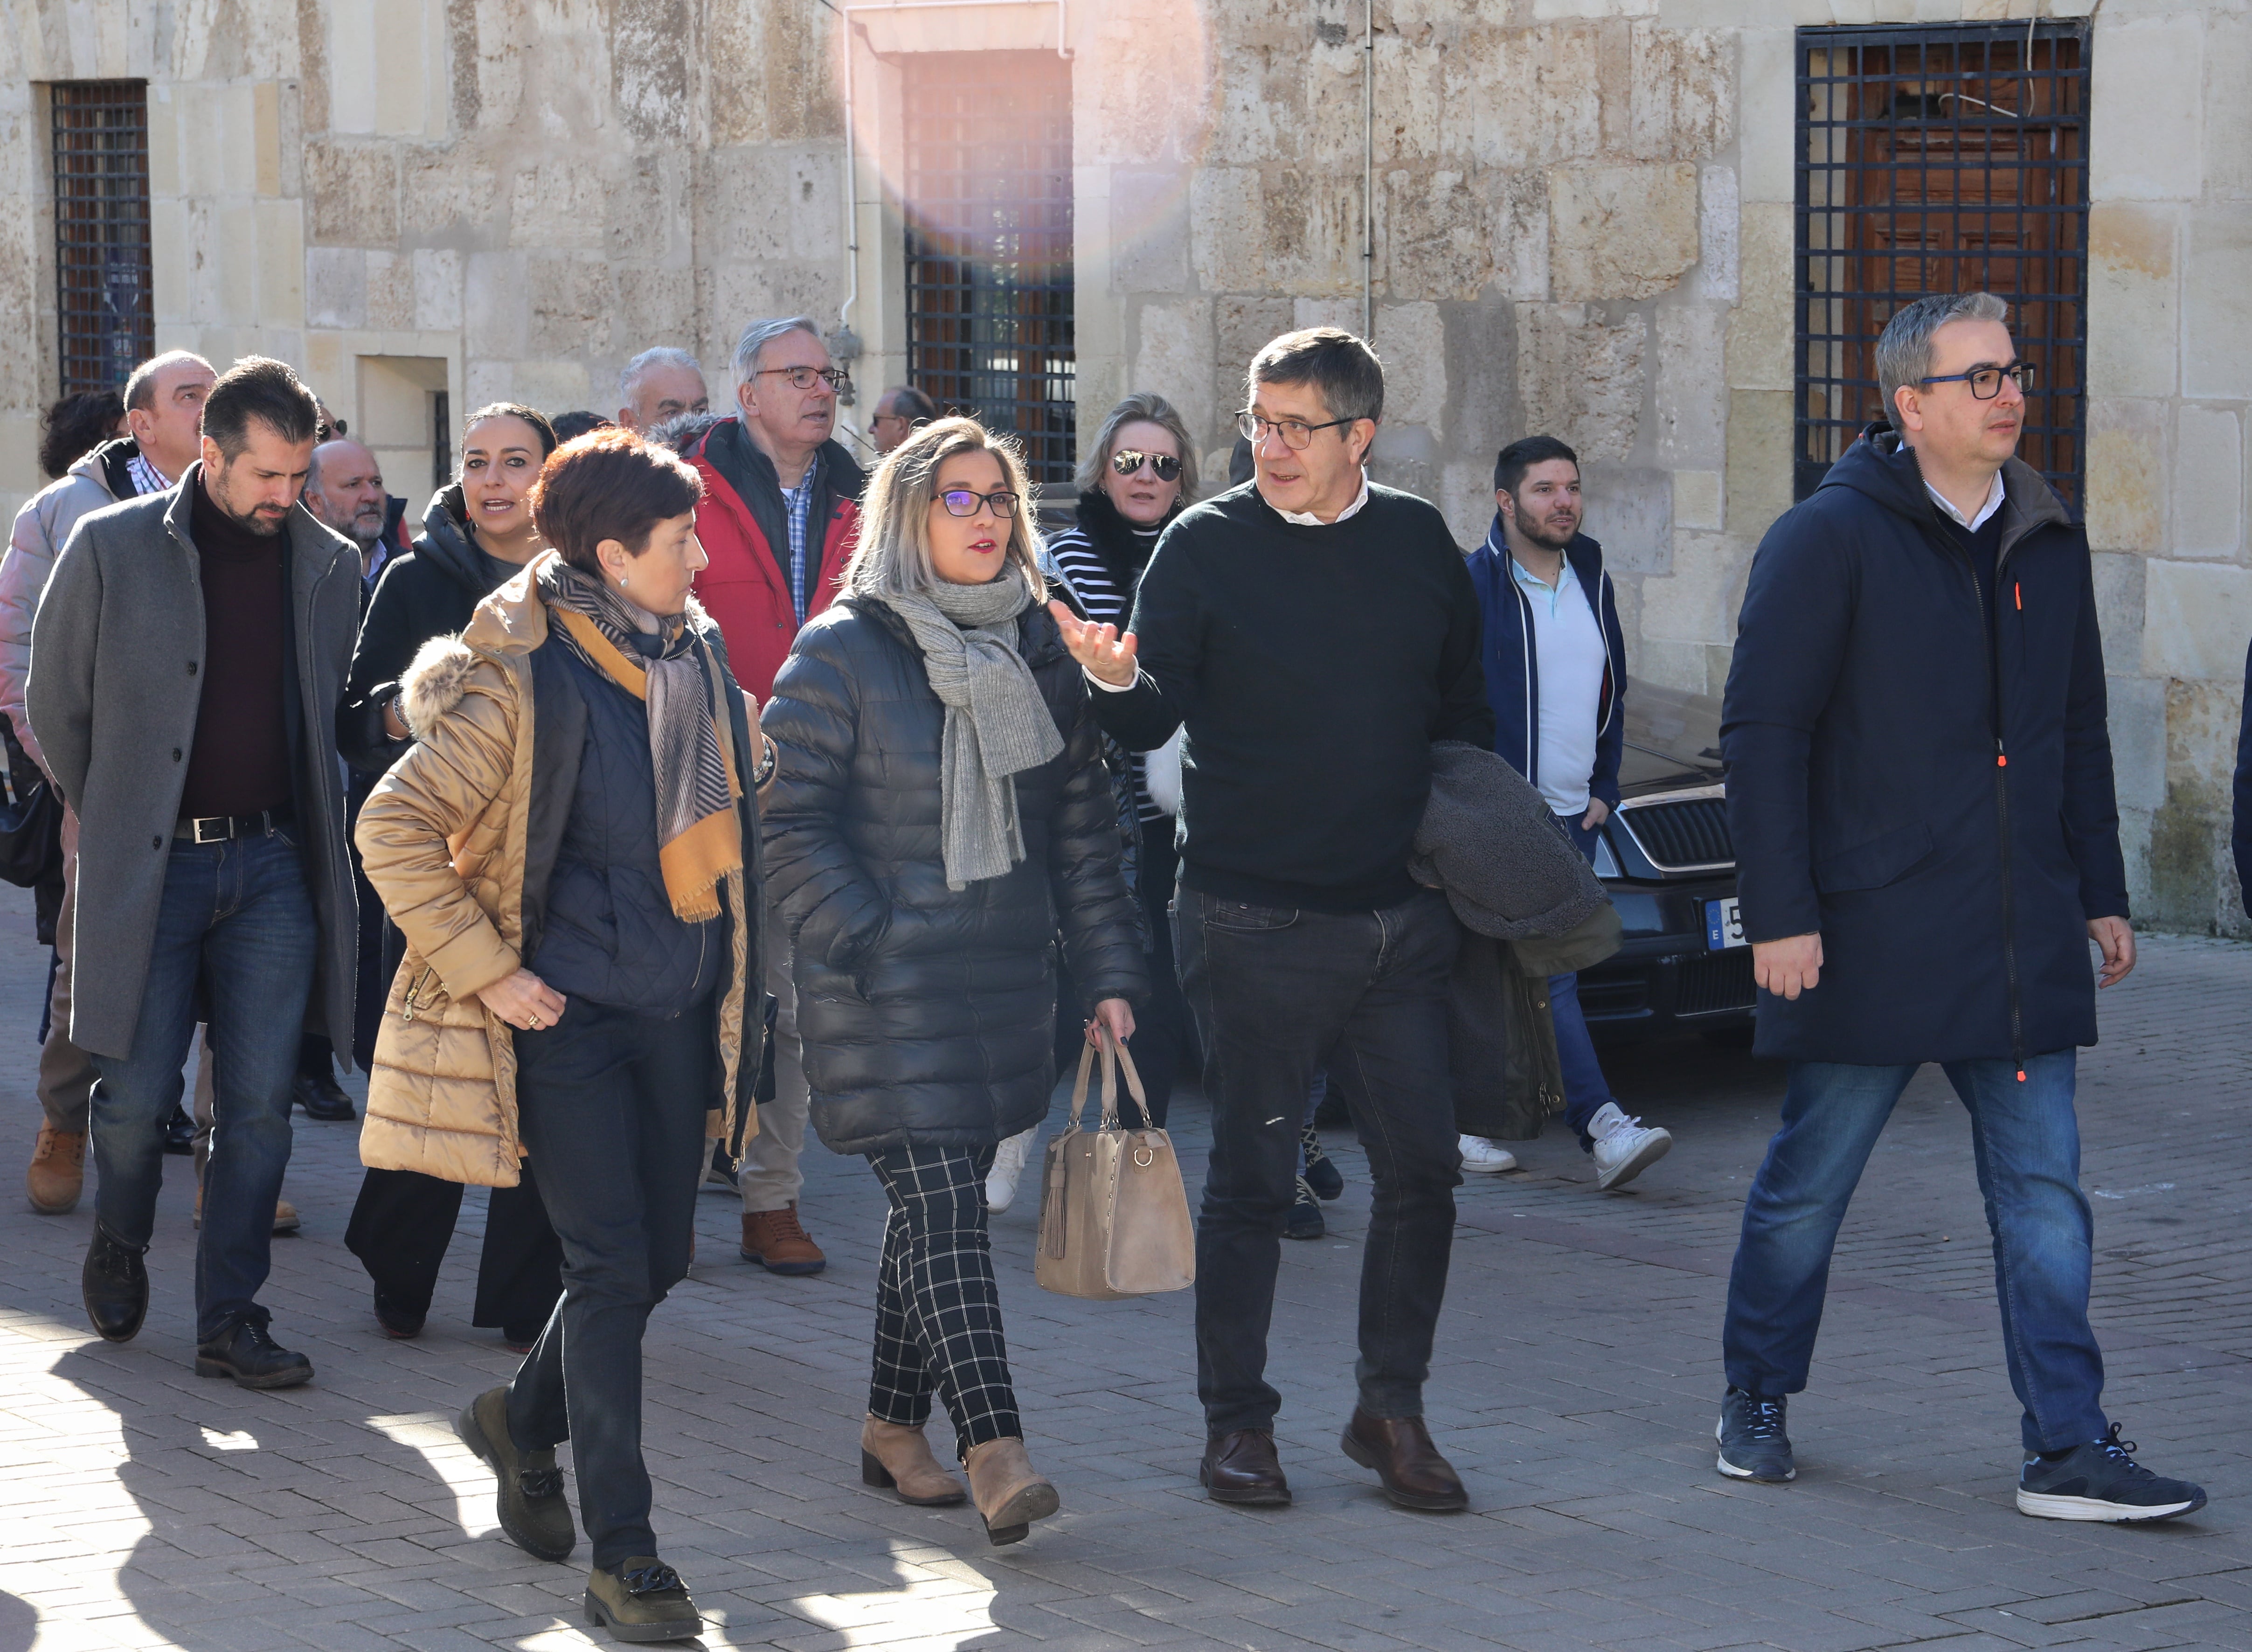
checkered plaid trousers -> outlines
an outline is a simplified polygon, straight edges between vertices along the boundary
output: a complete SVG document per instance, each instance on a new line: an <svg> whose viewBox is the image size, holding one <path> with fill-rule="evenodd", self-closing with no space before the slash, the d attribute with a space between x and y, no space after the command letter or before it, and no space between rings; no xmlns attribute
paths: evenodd
<svg viewBox="0 0 2252 1652"><path fill-rule="evenodd" d="M958 1453L991 1439L1023 1436L1010 1370L989 1244L984 1182L994 1160L994 1146L977 1147L900 1147L869 1157L890 1202L879 1272L870 1412L879 1421L917 1427L928 1422L934 1391L942 1398L956 1430Z"/></svg>

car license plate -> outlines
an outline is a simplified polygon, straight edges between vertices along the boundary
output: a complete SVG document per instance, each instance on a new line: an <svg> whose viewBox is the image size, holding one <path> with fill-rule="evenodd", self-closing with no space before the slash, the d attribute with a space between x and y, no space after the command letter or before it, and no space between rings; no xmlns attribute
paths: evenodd
<svg viewBox="0 0 2252 1652"><path fill-rule="evenodd" d="M1705 902L1708 950L1718 951L1741 947L1748 944L1743 931L1739 903L1735 896Z"/></svg>

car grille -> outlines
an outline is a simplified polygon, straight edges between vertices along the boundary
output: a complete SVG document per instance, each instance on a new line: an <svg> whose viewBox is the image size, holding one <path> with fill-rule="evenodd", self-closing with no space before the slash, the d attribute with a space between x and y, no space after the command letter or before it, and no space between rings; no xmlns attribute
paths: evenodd
<svg viewBox="0 0 2252 1652"><path fill-rule="evenodd" d="M1651 864L1662 872L1730 865L1734 860L1724 798L1702 798L1634 806L1619 811L1618 821L1630 833Z"/></svg>
<svg viewBox="0 0 2252 1652"><path fill-rule="evenodd" d="M1680 965L1678 976L1676 1015L1685 1017L1742 1010L1754 1007L1756 997L1750 948L1737 948L1706 958L1687 959Z"/></svg>

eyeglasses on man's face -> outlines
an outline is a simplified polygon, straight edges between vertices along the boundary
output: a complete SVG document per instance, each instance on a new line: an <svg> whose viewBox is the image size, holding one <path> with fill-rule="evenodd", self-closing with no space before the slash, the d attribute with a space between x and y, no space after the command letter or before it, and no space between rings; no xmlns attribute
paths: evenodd
<svg viewBox="0 0 2252 1652"><path fill-rule="evenodd" d="M850 373L835 367L817 369L804 366L760 370L753 376L786 375L791 387L798 391L810 391L818 383L825 383L832 392L840 393L851 384Z"/></svg>
<svg viewBox="0 0 2252 1652"><path fill-rule="evenodd" d="M2005 366L1983 366L1961 373L1929 377L1916 381L1922 386L1963 381L1968 385L1974 398L1983 401L1996 399L2005 378L2015 384L2021 394L2030 394L2033 389L2036 375L2035 364L2021 360Z"/></svg>
<svg viewBox="0 0 2252 1652"><path fill-rule="evenodd" d="M938 501L950 516L967 519L977 514L981 505L989 507L997 518L1004 519L1013 518L1018 507L1019 496L1013 491L1003 491L984 493L965 489L949 489L938 494Z"/></svg>
<svg viewBox="0 0 2252 1652"><path fill-rule="evenodd" d="M1303 450L1309 446L1314 432L1353 424L1354 419L1336 419L1320 423L1311 423L1294 418L1269 420L1248 408L1238 415L1237 428L1243 437L1256 446L1271 431L1279 435L1286 447L1293 450Z"/></svg>
<svg viewBox="0 0 2252 1652"><path fill-rule="evenodd" d="M1132 477L1146 464L1161 482L1172 482L1181 474L1182 460L1175 456L1150 453L1131 449L1122 449L1113 453L1109 462L1114 471L1122 477Z"/></svg>

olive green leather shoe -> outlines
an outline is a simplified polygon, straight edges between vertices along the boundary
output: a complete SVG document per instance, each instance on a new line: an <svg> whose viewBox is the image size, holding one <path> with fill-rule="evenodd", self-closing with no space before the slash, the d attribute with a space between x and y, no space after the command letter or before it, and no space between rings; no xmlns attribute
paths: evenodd
<svg viewBox="0 0 2252 1652"><path fill-rule="evenodd" d="M614 1568L598 1567L590 1573L584 1606L589 1623L608 1628L616 1640L631 1642L663 1642L692 1639L699 1634L704 1624L685 1584L671 1567L654 1556L629 1558Z"/></svg>
<svg viewBox="0 0 2252 1652"><path fill-rule="evenodd" d="M504 1534L524 1550L544 1560L560 1561L567 1558L576 1544L576 1531L553 1448L527 1452L515 1446L507 1425L507 1388L504 1385L483 1392L458 1415L456 1435L497 1476L497 1516Z"/></svg>

